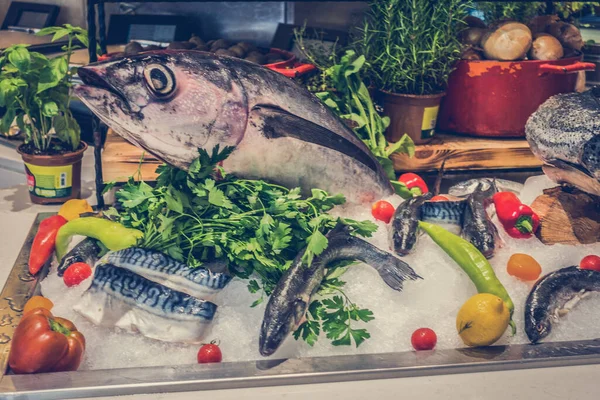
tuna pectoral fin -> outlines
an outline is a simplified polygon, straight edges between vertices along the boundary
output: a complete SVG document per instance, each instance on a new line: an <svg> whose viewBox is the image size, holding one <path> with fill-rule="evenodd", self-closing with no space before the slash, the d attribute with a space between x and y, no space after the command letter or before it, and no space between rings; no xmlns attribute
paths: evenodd
<svg viewBox="0 0 600 400"><path fill-rule="evenodd" d="M581 190L593 195L600 196L600 182L586 172L569 163L559 160L550 160L543 167L544 173L552 180L558 183L565 184L569 184L576 187Z"/></svg>
<svg viewBox="0 0 600 400"><path fill-rule="evenodd" d="M253 108L250 114L250 119L257 122L262 120L262 134L269 139L275 139L286 137L297 139L306 142L315 144L344 154L357 160L373 171L378 171L378 165L376 160L372 157L363 149L351 141L336 133L312 122L292 114L284 110L270 106L262 105L258 105Z"/></svg>

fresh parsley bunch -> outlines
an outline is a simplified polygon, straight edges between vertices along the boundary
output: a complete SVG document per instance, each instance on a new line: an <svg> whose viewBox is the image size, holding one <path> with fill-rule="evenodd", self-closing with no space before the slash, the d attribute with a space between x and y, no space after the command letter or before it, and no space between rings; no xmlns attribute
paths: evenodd
<svg viewBox="0 0 600 400"><path fill-rule="evenodd" d="M115 194L120 212L115 209L108 211L126 226L145 232L140 247L161 251L193 268L217 260L226 261L230 272L243 279L249 279L248 290L261 295L251 306L259 305L272 291L299 252L306 247L302 260L307 266L328 246L326 235L340 221L349 226L353 234L369 237L378 227L371 222L336 218L326 212L346 201L342 195L331 195L321 189L313 189L309 198L303 198L299 188L291 189L259 180L241 179L227 173L217 164L226 159L234 148L228 147L220 151L218 145L210 154L200 148L198 157L186 171L165 165L159 167L157 181L154 187L142 181L136 183L132 178ZM357 345L369 337L366 330L352 330L350 320L366 322L374 318L369 310L361 310L346 297L342 290L344 282L339 279L348 262L330 267L318 293L325 295L335 295L332 299L316 300L311 304L308 321L299 328L294 337L301 337L311 345L316 341L322 328L334 345L350 345L352 336Z"/></svg>

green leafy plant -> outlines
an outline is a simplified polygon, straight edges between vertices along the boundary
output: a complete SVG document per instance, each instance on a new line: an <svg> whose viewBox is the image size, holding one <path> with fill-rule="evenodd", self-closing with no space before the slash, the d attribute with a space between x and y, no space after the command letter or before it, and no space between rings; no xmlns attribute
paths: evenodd
<svg viewBox="0 0 600 400"><path fill-rule="evenodd" d="M365 55L368 66L368 73L372 82L378 89L399 94L423 95L440 93L445 91L449 75L453 69L455 62L460 58L461 50L458 35L465 25L463 21L471 2L462 0L381 0L370 2L370 9L364 24L359 30L355 43L359 53Z"/></svg>
<svg viewBox="0 0 600 400"><path fill-rule="evenodd" d="M531 18L544 12L545 8L545 2L483 2L477 4L476 8L483 13L486 23L491 23L502 20L512 20L527 23Z"/></svg>
<svg viewBox="0 0 600 400"><path fill-rule="evenodd" d="M389 143L386 139L384 134L390 123L389 118L381 116L361 75L365 65L365 56L357 55L354 50L347 49L341 50L335 45L328 51L323 51L323 46L318 46L318 50L305 43L306 33L306 28L295 31L296 40L304 57L319 69L315 79L309 82L308 87L316 96L352 128L358 137L364 142L381 164L399 194L406 198L412 196L405 186L397 182L393 165L390 156L395 153L403 153L412 157L415 151L414 144L408 135L404 135L397 143Z"/></svg>
<svg viewBox="0 0 600 400"><path fill-rule="evenodd" d="M106 212L126 226L145 232L140 247L161 251L193 268L218 259L228 264L229 271L240 278L248 280L248 291L261 295L251 306L256 306L269 296L285 272L302 249L307 248L301 261L308 265L328 247L326 234L340 222L348 226L354 235L369 236L378 228L372 222L336 218L327 212L346 201L342 195L332 195L315 188L309 197L302 197L299 188L291 189L257 180L240 179L227 173L216 165L229 155L233 148L226 148L221 151L216 147L211 154L199 149L199 155L186 172L165 164L159 167L156 186L152 187L142 180L136 182L132 179L115 194L120 211L114 208ZM349 300L342 290L344 282L339 279L348 263L340 263L330 267L318 293L325 299L311 303L308 324L301 327L295 334L312 346L322 330L334 345L350 345L349 336L354 338L356 346L369 337L364 329L356 330L353 325L358 320L366 322L373 318L371 311L361 309Z"/></svg>
<svg viewBox="0 0 600 400"><path fill-rule="evenodd" d="M48 153L49 149L56 150L74 151L80 146L80 128L69 109L72 80L75 70L68 68L72 52L77 49L76 40L86 46L88 42L86 30L67 24L61 27L49 27L38 31L37 36L53 35L53 42L65 37L68 43L61 48L65 53L50 59L38 52L30 52L25 45L14 45L4 50L0 55L0 106L5 107L6 111L0 122L0 132L7 132L15 119L21 131L25 133L25 142L31 144L36 153Z"/></svg>

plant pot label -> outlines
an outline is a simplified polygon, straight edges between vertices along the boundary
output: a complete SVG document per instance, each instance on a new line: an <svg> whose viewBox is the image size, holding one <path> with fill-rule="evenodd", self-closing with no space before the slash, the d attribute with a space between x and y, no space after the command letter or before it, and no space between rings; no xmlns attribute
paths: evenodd
<svg viewBox="0 0 600 400"><path fill-rule="evenodd" d="M433 137L435 133L435 129L439 108L439 106L434 106L432 107L428 107L424 108L423 118L422 122L421 133L421 139L427 139Z"/></svg>
<svg viewBox="0 0 600 400"><path fill-rule="evenodd" d="M73 165L57 166L41 166L25 163L25 170L27 177L27 181L29 192L39 197L48 198L61 198L70 196L72 191L72 183Z"/></svg>

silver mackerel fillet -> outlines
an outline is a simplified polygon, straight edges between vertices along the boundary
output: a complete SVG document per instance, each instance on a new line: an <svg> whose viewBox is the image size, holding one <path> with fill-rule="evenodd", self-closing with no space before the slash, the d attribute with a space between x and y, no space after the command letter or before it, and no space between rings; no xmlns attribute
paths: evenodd
<svg viewBox="0 0 600 400"><path fill-rule="evenodd" d="M100 262L106 263L129 270L150 280L167 287L201 299L209 300L227 285L231 279L231 275L221 272L215 272L203 267L192 268L159 252L140 248L130 248L108 253ZM224 270L224 263L215 264L212 265Z"/></svg>
<svg viewBox="0 0 600 400"><path fill-rule="evenodd" d="M306 194L313 188L320 188L332 193L344 193L350 202L370 202L392 194L393 189L381 166L363 142L336 116L310 92L285 76L248 61L196 51L158 51L90 65L77 70L84 84L75 89L75 93L95 114L118 134L167 163L185 169L198 155L197 148L203 148L210 152L216 146L236 146L235 150L224 163L225 170L244 178L268 180L289 187L301 187Z"/></svg>
<svg viewBox="0 0 600 400"><path fill-rule="evenodd" d="M97 325L107 327L118 327L134 333L138 332L145 336L162 341L196 343L201 342L206 328L213 318L217 308L214 304L165 287L127 270L108 264L96 266L92 283L73 309Z"/></svg>

